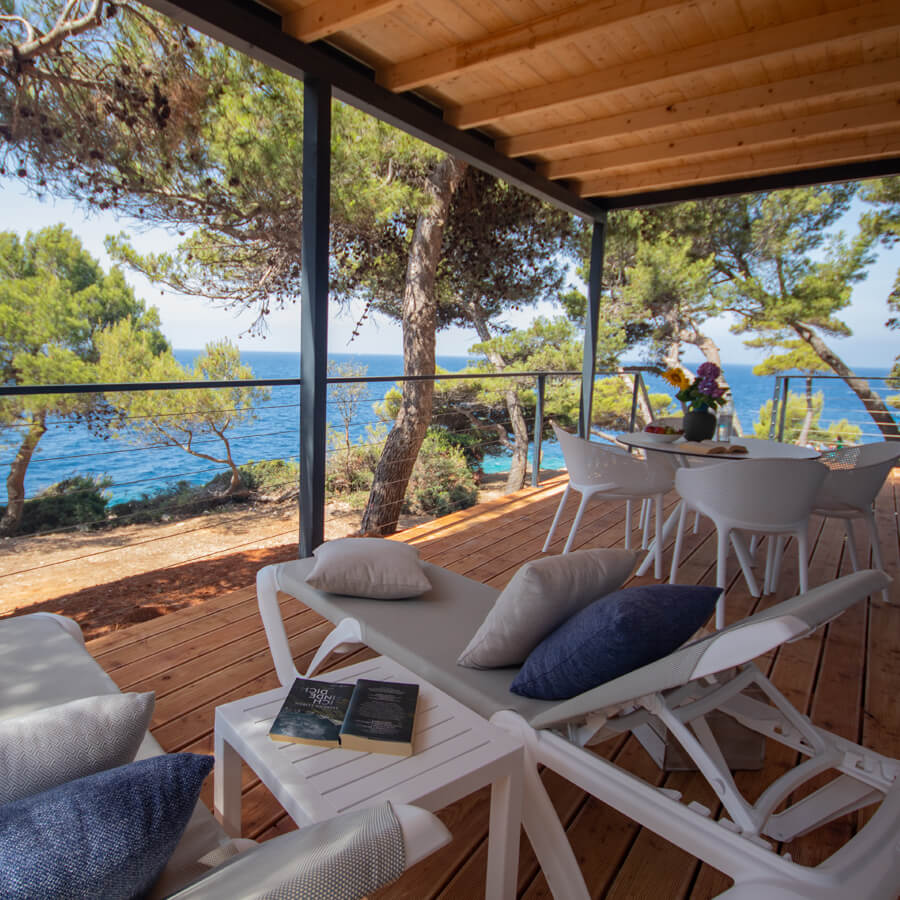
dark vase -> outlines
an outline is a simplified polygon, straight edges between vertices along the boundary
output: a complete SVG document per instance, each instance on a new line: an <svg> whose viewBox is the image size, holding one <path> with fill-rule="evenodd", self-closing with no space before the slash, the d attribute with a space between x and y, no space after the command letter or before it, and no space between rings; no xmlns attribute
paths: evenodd
<svg viewBox="0 0 900 900"><path fill-rule="evenodd" d="M702 411L692 410L686 413L683 418L683 430L685 440L700 441L712 438L715 433L717 421L715 414L707 410Z"/></svg>

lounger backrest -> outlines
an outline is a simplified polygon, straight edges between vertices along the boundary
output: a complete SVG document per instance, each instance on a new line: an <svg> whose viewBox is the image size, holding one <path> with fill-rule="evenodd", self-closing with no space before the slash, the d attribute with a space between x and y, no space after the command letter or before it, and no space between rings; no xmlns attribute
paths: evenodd
<svg viewBox="0 0 900 900"><path fill-rule="evenodd" d="M646 695L678 687L698 678L747 662L790 640L795 640L813 632L855 603L882 590L892 582L881 570L862 570L815 588L741 621L721 631L690 644L659 660L539 713L529 721L534 728L547 728L578 720L590 713L616 709Z"/></svg>

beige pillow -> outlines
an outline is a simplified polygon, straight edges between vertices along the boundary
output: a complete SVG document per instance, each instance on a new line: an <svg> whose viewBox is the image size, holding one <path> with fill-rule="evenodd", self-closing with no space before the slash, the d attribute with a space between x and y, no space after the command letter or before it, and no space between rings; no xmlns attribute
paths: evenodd
<svg viewBox="0 0 900 900"><path fill-rule="evenodd" d="M133 760L146 733L154 707L154 692L133 693L117 693L84 698L41 709L0 722L0 804L12 802L50 789L66 782L129 763Z"/></svg>
<svg viewBox="0 0 900 900"><path fill-rule="evenodd" d="M621 587L633 570L637 557L634 552L620 549L605 548L574 551L569 554L538 559L525 564L516 573L498 598L482 624L458 659L458 664L474 668L491 668L521 664L540 641L573 615L600 597Z"/></svg>
<svg viewBox="0 0 900 900"><path fill-rule="evenodd" d="M407 544L378 538L342 538L324 543L314 551L315 565L305 581L313 587L336 594L377 599L400 599L419 596L432 588L423 570L417 550Z"/></svg>

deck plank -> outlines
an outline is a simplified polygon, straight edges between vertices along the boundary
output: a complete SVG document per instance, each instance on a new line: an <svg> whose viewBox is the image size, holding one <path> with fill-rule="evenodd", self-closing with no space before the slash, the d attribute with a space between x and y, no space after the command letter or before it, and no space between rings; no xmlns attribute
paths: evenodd
<svg viewBox="0 0 900 900"><path fill-rule="evenodd" d="M255 588L250 586L192 607L91 640L89 649L123 689L157 691L153 730L165 749L211 752L215 706L278 685L256 607ZM893 699L900 676L900 607L873 600L850 611L817 634L782 648L759 661L760 667L792 701L818 723L891 756L900 756L900 711ZM728 879L551 772L541 774L568 834L594 897L704 900L728 888ZM543 484L402 532L395 538L416 545L424 558L501 588L523 562L539 557L566 480L556 476ZM483 895L489 795L482 790L439 813L454 835L452 843L407 872L401 880L374 896L379 900L444 900ZM695 773L660 773L633 737L602 744L597 751L651 780L717 809L709 788ZM246 766L242 772L244 834L265 840L295 827L274 798ZM823 583L849 570L841 523L831 520L811 525L810 584ZM758 600L751 598L735 561L730 559L727 616L731 622L792 595L797 585L796 550L787 546L778 593ZM690 518L677 580L689 584L715 584L715 531L705 519L694 536ZM598 500L591 503L579 530L576 546L624 546L624 503ZM331 625L284 594L280 598L291 646L301 671ZM900 530L897 517L900 478L889 481L878 498L877 513L887 571L900 579ZM790 846L796 857L811 862L830 851L867 817L864 812ZM771 744L763 771L737 773L738 784L751 795L795 762L795 754ZM521 836L518 895L529 900L550 896L525 834ZM560 553L578 504L571 498L550 551ZM330 669L372 654L365 648L331 662ZM666 542L666 576L675 535ZM211 804L211 784L205 785L201 798ZM635 512L632 536L637 547L640 541ZM671 493L666 499L667 514L678 499ZM756 561L761 576L765 547ZM653 583L651 575L630 582Z"/></svg>

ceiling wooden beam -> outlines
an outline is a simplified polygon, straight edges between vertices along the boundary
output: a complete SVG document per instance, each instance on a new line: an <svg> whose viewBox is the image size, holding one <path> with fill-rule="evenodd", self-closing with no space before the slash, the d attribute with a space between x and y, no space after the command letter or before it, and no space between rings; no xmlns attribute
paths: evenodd
<svg viewBox="0 0 900 900"><path fill-rule="evenodd" d="M665 11L676 11L685 7L683 0L627 0L613 4L604 4L589 0L581 5L490 34L483 38L449 47L387 66L377 72L377 81L392 91L405 91L444 80L480 66L498 62L512 56L540 49L614 25L626 23L630 20Z"/></svg>
<svg viewBox="0 0 900 900"><path fill-rule="evenodd" d="M793 117L741 128L731 128L720 131L563 159L538 166L539 173L552 179L592 176L605 170L651 166L672 159L698 156L703 157L728 151L754 153L754 148L801 139L805 141L826 135L845 134L892 126L900 121L900 95L889 101L801 117Z"/></svg>
<svg viewBox="0 0 900 900"><path fill-rule="evenodd" d="M318 0L310 5L284 15L282 22L283 32L304 42L319 40L337 32L389 12L401 5L402 0Z"/></svg>
<svg viewBox="0 0 900 900"><path fill-rule="evenodd" d="M834 165L828 165L757 176L752 176L658 190L653 190L610 197L595 197L595 202L607 210L645 208L662 205L718 197L773 191L806 186L872 179L900 174L900 157L886 157L877 159Z"/></svg>
<svg viewBox="0 0 900 900"><path fill-rule="evenodd" d="M560 81L516 92L487 98L447 109L444 116L450 124L463 129L473 128L510 117L599 97L620 90L730 66L738 62L752 60L885 30L900 28L900 4L887 4L875 0L851 8L778 25L620 65Z"/></svg>
<svg viewBox="0 0 900 900"><path fill-rule="evenodd" d="M624 173L583 180L577 189L583 197L594 198L663 190L686 185L694 186L732 179L769 175L780 172L800 171L820 166L845 165L848 169L856 161L899 157L900 153L900 125L893 123L893 130L801 146L750 153L745 151L726 159L674 164L635 173Z"/></svg>
<svg viewBox="0 0 900 900"><path fill-rule="evenodd" d="M709 122L714 119L764 108L768 111L813 99L832 98L839 101L842 96L900 85L900 61L893 59L818 73L696 98L634 110L626 113L497 140L495 145L500 152L514 158L561 148L574 149L583 144L627 134L652 131L697 121Z"/></svg>

